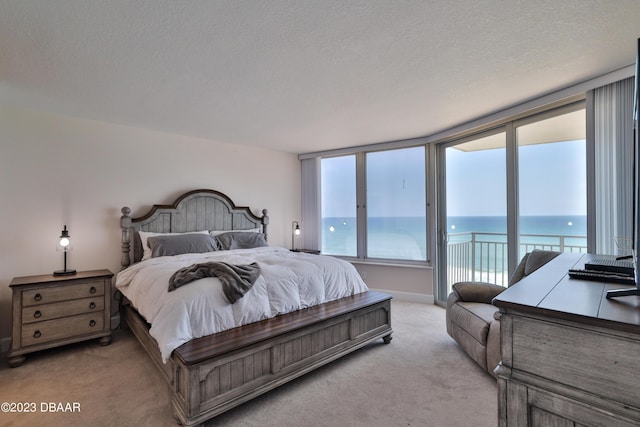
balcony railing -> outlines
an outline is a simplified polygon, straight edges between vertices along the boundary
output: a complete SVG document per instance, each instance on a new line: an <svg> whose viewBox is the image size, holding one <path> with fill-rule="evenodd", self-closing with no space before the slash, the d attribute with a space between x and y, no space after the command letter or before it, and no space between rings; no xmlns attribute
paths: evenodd
<svg viewBox="0 0 640 427"><path fill-rule="evenodd" d="M507 250L507 234L478 232L450 233L447 248L448 286L460 281L482 281L507 286L508 281ZM526 253L536 249L551 250L563 252L572 252L587 253L586 236L541 235L535 234L520 234L519 259Z"/></svg>

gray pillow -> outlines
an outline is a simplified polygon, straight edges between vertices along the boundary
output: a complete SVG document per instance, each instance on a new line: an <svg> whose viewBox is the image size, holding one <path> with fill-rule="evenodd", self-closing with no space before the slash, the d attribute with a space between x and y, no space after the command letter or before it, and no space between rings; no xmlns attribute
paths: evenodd
<svg viewBox="0 0 640 427"><path fill-rule="evenodd" d="M149 237L147 240L152 253L152 257L170 256L188 253L199 253L210 252L218 250L217 240L208 234L182 234L184 235L161 236Z"/></svg>
<svg viewBox="0 0 640 427"><path fill-rule="evenodd" d="M216 238L219 243L220 249L226 250L237 249L250 249L252 248L268 246L263 233L247 232L229 232L217 235Z"/></svg>

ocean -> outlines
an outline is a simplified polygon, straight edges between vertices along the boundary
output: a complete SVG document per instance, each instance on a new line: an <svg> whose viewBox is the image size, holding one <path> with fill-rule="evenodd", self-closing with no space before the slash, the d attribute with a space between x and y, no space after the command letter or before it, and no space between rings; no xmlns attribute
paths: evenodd
<svg viewBox="0 0 640 427"><path fill-rule="evenodd" d="M426 223L423 217L379 217L368 219L368 258L395 259L426 260ZM357 256L356 217L328 217L322 219L323 230L322 235L322 253L333 255Z"/></svg>
<svg viewBox="0 0 640 427"><path fill-rule="evenodd" d="M586 236L587 224L587 220L586 215L576 215L566 216L522 216L520 219L520 234L547 235L580 236ZM479 232L502 233L506 233L506 229L507 225L505 216L454 216L447 218L447 227L449 233Z"/></svg>
<svg viewBox="0 0 640 427"><path fill-rule="evenodd" d="M426 260L427 231L424 218L414 217L394 217L392 218L369 218L367 223L368 233L368 257L376 258ZM560 216L524 216L520 218L521 247L546 246L556 247L563 245L574 247L586 247L586 236L587 232L586 215L564 215ZM475 241L506 242L507 222L504 216L454 216L446 218L450 244L469 241L473 232ZM356 219L352 217L323 218L322 249L323 253L338 255L356 256L357 251L356 228Z"/></svg>

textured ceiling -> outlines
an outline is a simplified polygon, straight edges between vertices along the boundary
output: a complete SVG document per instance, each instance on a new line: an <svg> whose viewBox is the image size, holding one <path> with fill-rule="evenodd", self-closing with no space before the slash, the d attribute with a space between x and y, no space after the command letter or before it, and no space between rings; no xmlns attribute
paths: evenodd
<svg viewBox="0 0 640 427"><path fill-rule="evenodd" d="M636 42L640 34L640 0L529 0L523 1L435 0L266 0L146 0L73 1L69 0L0 0L0 103L219 141L298 153L425 136L549 92L633 64Z"/></svg>

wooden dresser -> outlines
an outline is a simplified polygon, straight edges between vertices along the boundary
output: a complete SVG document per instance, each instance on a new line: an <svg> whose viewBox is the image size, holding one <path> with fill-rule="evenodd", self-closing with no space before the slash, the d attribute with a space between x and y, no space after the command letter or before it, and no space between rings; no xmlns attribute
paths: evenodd
<svg viewBox="0 0 640 427"><path fill-rule="evenodd" d="M25 359L25 354L45 349L94 338L100 338L101 345L108 345L111 341L110 318L111 284L112 272L108 270L83 271L71 276L59 276L47 275L20 277L14 278L10 285L13 295L12 308L13 312L12 343L8 361L11 367L21 366Z"/></svg>
<svg viewBox="0 0 640 427"><path fill-rule="evenodd" d="M629 287L623 285L572 279L567 276L568 268L584 268L584 263L593 256L567 253L559 256L498 296L493 302L501 311L501 341L502 363L497 367L498 387L499 426L640 426L640 297L634 296L606 300L606 290Z"/></svg>

